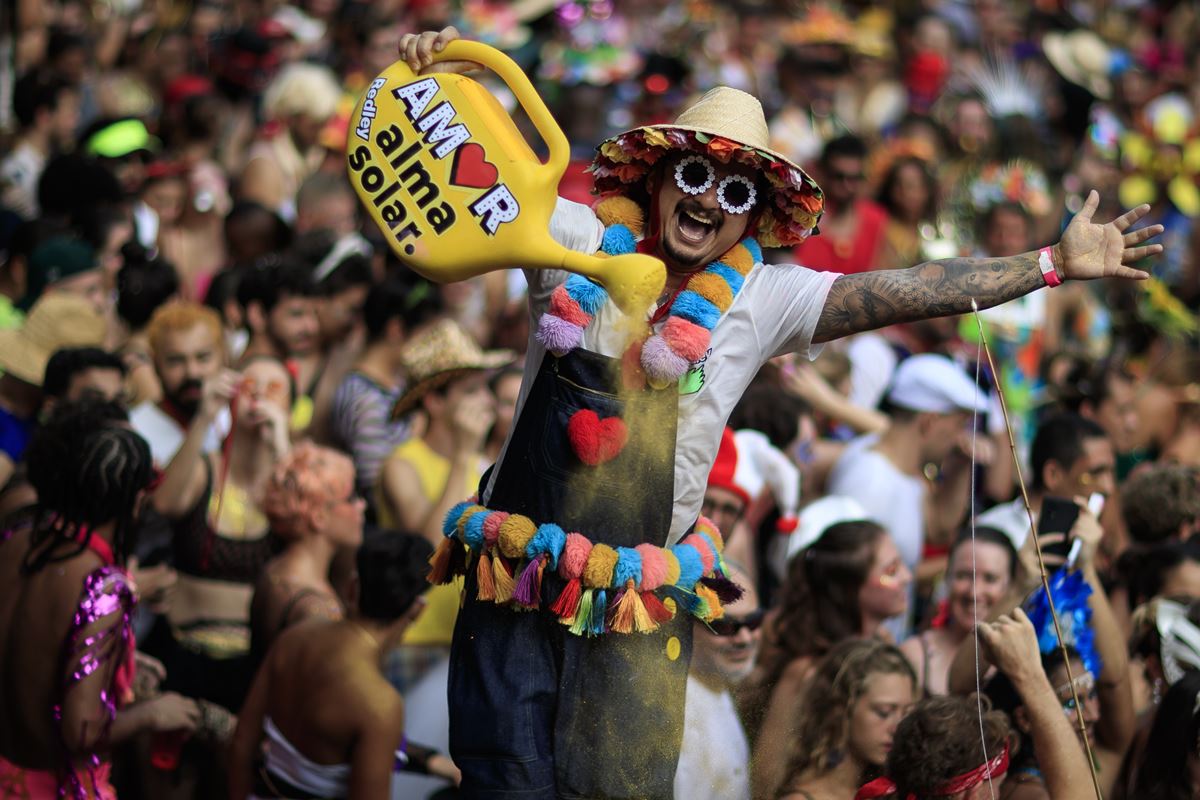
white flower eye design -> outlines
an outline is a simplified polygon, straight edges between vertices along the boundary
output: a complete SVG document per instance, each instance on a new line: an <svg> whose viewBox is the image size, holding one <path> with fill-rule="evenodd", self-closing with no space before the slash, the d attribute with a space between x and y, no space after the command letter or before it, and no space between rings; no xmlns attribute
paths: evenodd
<svg viewBox="0 0 1200 800"><path fill-rule="evenodd" d="M704 193L713 185L716 176L714 168L709 160L700 155L691 155L684 158L676 165L674 175L676 183L680 190L689 195L698 195Z"/></svg>
<svg viewBox="0 0 1200 800"><path fill-rule="evenodd" d="M732 175L723 179L718 186L717 199L721 208L728 213L734 215L744 214L754 207L757 199L757 190L752 180L745 176L737 175Z"/></svg>

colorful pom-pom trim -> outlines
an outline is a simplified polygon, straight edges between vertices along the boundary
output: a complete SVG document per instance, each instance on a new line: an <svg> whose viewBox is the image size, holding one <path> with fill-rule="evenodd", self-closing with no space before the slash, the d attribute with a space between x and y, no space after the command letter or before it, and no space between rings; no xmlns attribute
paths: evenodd
<svg viewBox="0 0 1200 800"><path fill-rule="evenodd" d="M728 578L722 557L723 539L714 524L701 516L691 533L675 546L665 548L646 543L628 549L594 542L579 532L567 532L554 523L537 524L528 517L485 508L475 503L460 503L449 511L442 526L445 537L431 558L430 583L447 583L468 570L466 553L476 554L476 599L509 604L516 608L538 609L544 598L562 623L577 635L594 636L609 631L620 633L650 633L672 617L679 606L707 622L721 617L724 603L735 601L742 591ZM545 570L556 572L567 583L552 602L542 591Z"/></svg>
<svg viewBox="0 0 1200 800"><path fill-rule="evenodd" d="M723 256L692 277L685 288L673 301L668 318L659 332L650 336L641 347L640 363L651 386L662 388L673 384L687 372L690 364L702 358L710 344L712 330L732 305L749 272L761 258L761 248L750 238L735 245ZM548 350L560 356L580 346L586 328L607 299L607 292L603 287L582 276L572 275L552 293L548 311L540 318L537 338ZM602 243L602 252L613 256L634 253L641 232L628 226L641 220L627 206L637 206L623 196L602 200L596 207L597 216L607 225Z"/></svg>

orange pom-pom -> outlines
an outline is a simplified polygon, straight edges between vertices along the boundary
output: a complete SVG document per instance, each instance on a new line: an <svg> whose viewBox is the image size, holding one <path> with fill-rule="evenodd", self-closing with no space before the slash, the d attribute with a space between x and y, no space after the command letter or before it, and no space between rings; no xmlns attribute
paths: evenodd
<svg viewBox="0 0 1200 800"><path fill-rule="evenodd" d="M732 248L725 254L721 257L721 261L731 267L740 274L744 276L750 272L754 265L754 260L752 255L748 249L740 243Z"/></svg>

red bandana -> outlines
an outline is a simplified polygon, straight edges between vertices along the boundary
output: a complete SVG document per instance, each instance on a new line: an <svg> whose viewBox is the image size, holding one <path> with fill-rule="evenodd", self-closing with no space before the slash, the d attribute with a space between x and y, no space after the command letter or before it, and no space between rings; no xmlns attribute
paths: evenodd
<svg viewBox="0 0 1200 800"><path fill-rule="evenodd" d="M929 797L950 797L973 788L986 780L998 778L1005 774L1009 765L1009 748L1006 742L1003 751L987 762L966 773L951 778L929 791ZM879 798L896 797L898 788L890 778L882 777L861 787L855 796L855 800L875 800ZM917 800L917 795L909 793L904 800Z"/></svg>

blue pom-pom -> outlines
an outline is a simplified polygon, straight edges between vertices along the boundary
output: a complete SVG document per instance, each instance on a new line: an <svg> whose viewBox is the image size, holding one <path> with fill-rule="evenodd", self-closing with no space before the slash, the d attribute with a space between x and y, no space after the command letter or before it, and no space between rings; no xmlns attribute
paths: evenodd
<svg viewBox="0 0 1200 800"><path fill-rule="evenodd" d="M642 577L642 561L641 554L634 548L616 547L618 558L613 575L613 585L619 587L625 587L628 582L632 580L635 587L641 583Z"/></svg>
<svg viewBox="0 0 1200 800"><path fill-rule="evenodd" d="M741 289L744 282L743 276L732 267L721 262L715 262L706 269L706 271L717 275L722 278L728 283L733 294L736 295Z"/></svg>
<svg viewBox="0 0 1200 800"><path fill-rule="evenodd" d="M755 239L748 237L740 242L750 253L755 264L762 263L763 259L763 255L761 247Z"/></svg>
<svg viewBox="0 0 1200 800"><path fill-rule="evenodd" d="M459 519L466 510L473 504L468 501L463 501L453 506L447 513L443 520L442 531L444 535L448 538L454 537L457 532L457 524Z"/></svg>
<svg viewBox="0 0 1200 800"><path fill-rule="evenodd" d="M703 574L703 564L700 554L693 546L686 544L677 544L671 548L680 564L680 576L676 583L678 587L691 591Z"/></svg>
<svg viewBox="0 0 1200 800"><path fill-rule="evenodd" d="M682 317L711 331L715 327L721 316L721 311L712 303L694 291L687 290L680 293L674 302L671 309L672 315Z"/></svg>
<svg viewBox="0 0 1200 800"><path fill-rule="evenodd" d="M484 534L483 527L486 519L492 512L480 512L471 516L464 527L464 540L468 547L474 550L482 549L484 542Z"/></svg>
<svg viewBox="0 0 1200 800"><path fill-rule="evenodd" d="M539 526L535 534L528 543L525 550L526 559L534 560L544 554L549 555L550 559L549 565L552 570L557 569L558 559L566 543L566 533L561 527L553 523L546 523Z"/></svg>
<svg viewBox="0 0 1200 800"><path fill-rule="evenodd" d="M633 233L627 226L617 223L606 228L602 240L601 248L606 254L614 256L628 254L636 252L637 240Z"/></svg>
<svg viewBox="0 0 1200 800"><path fill-rule="evenodd" d="M569 295L580 307L586 313L593 316L603 307L608 298L608 293L602 286L585 277L578 275L572 275L565 281L565 287Z"/></svg>

